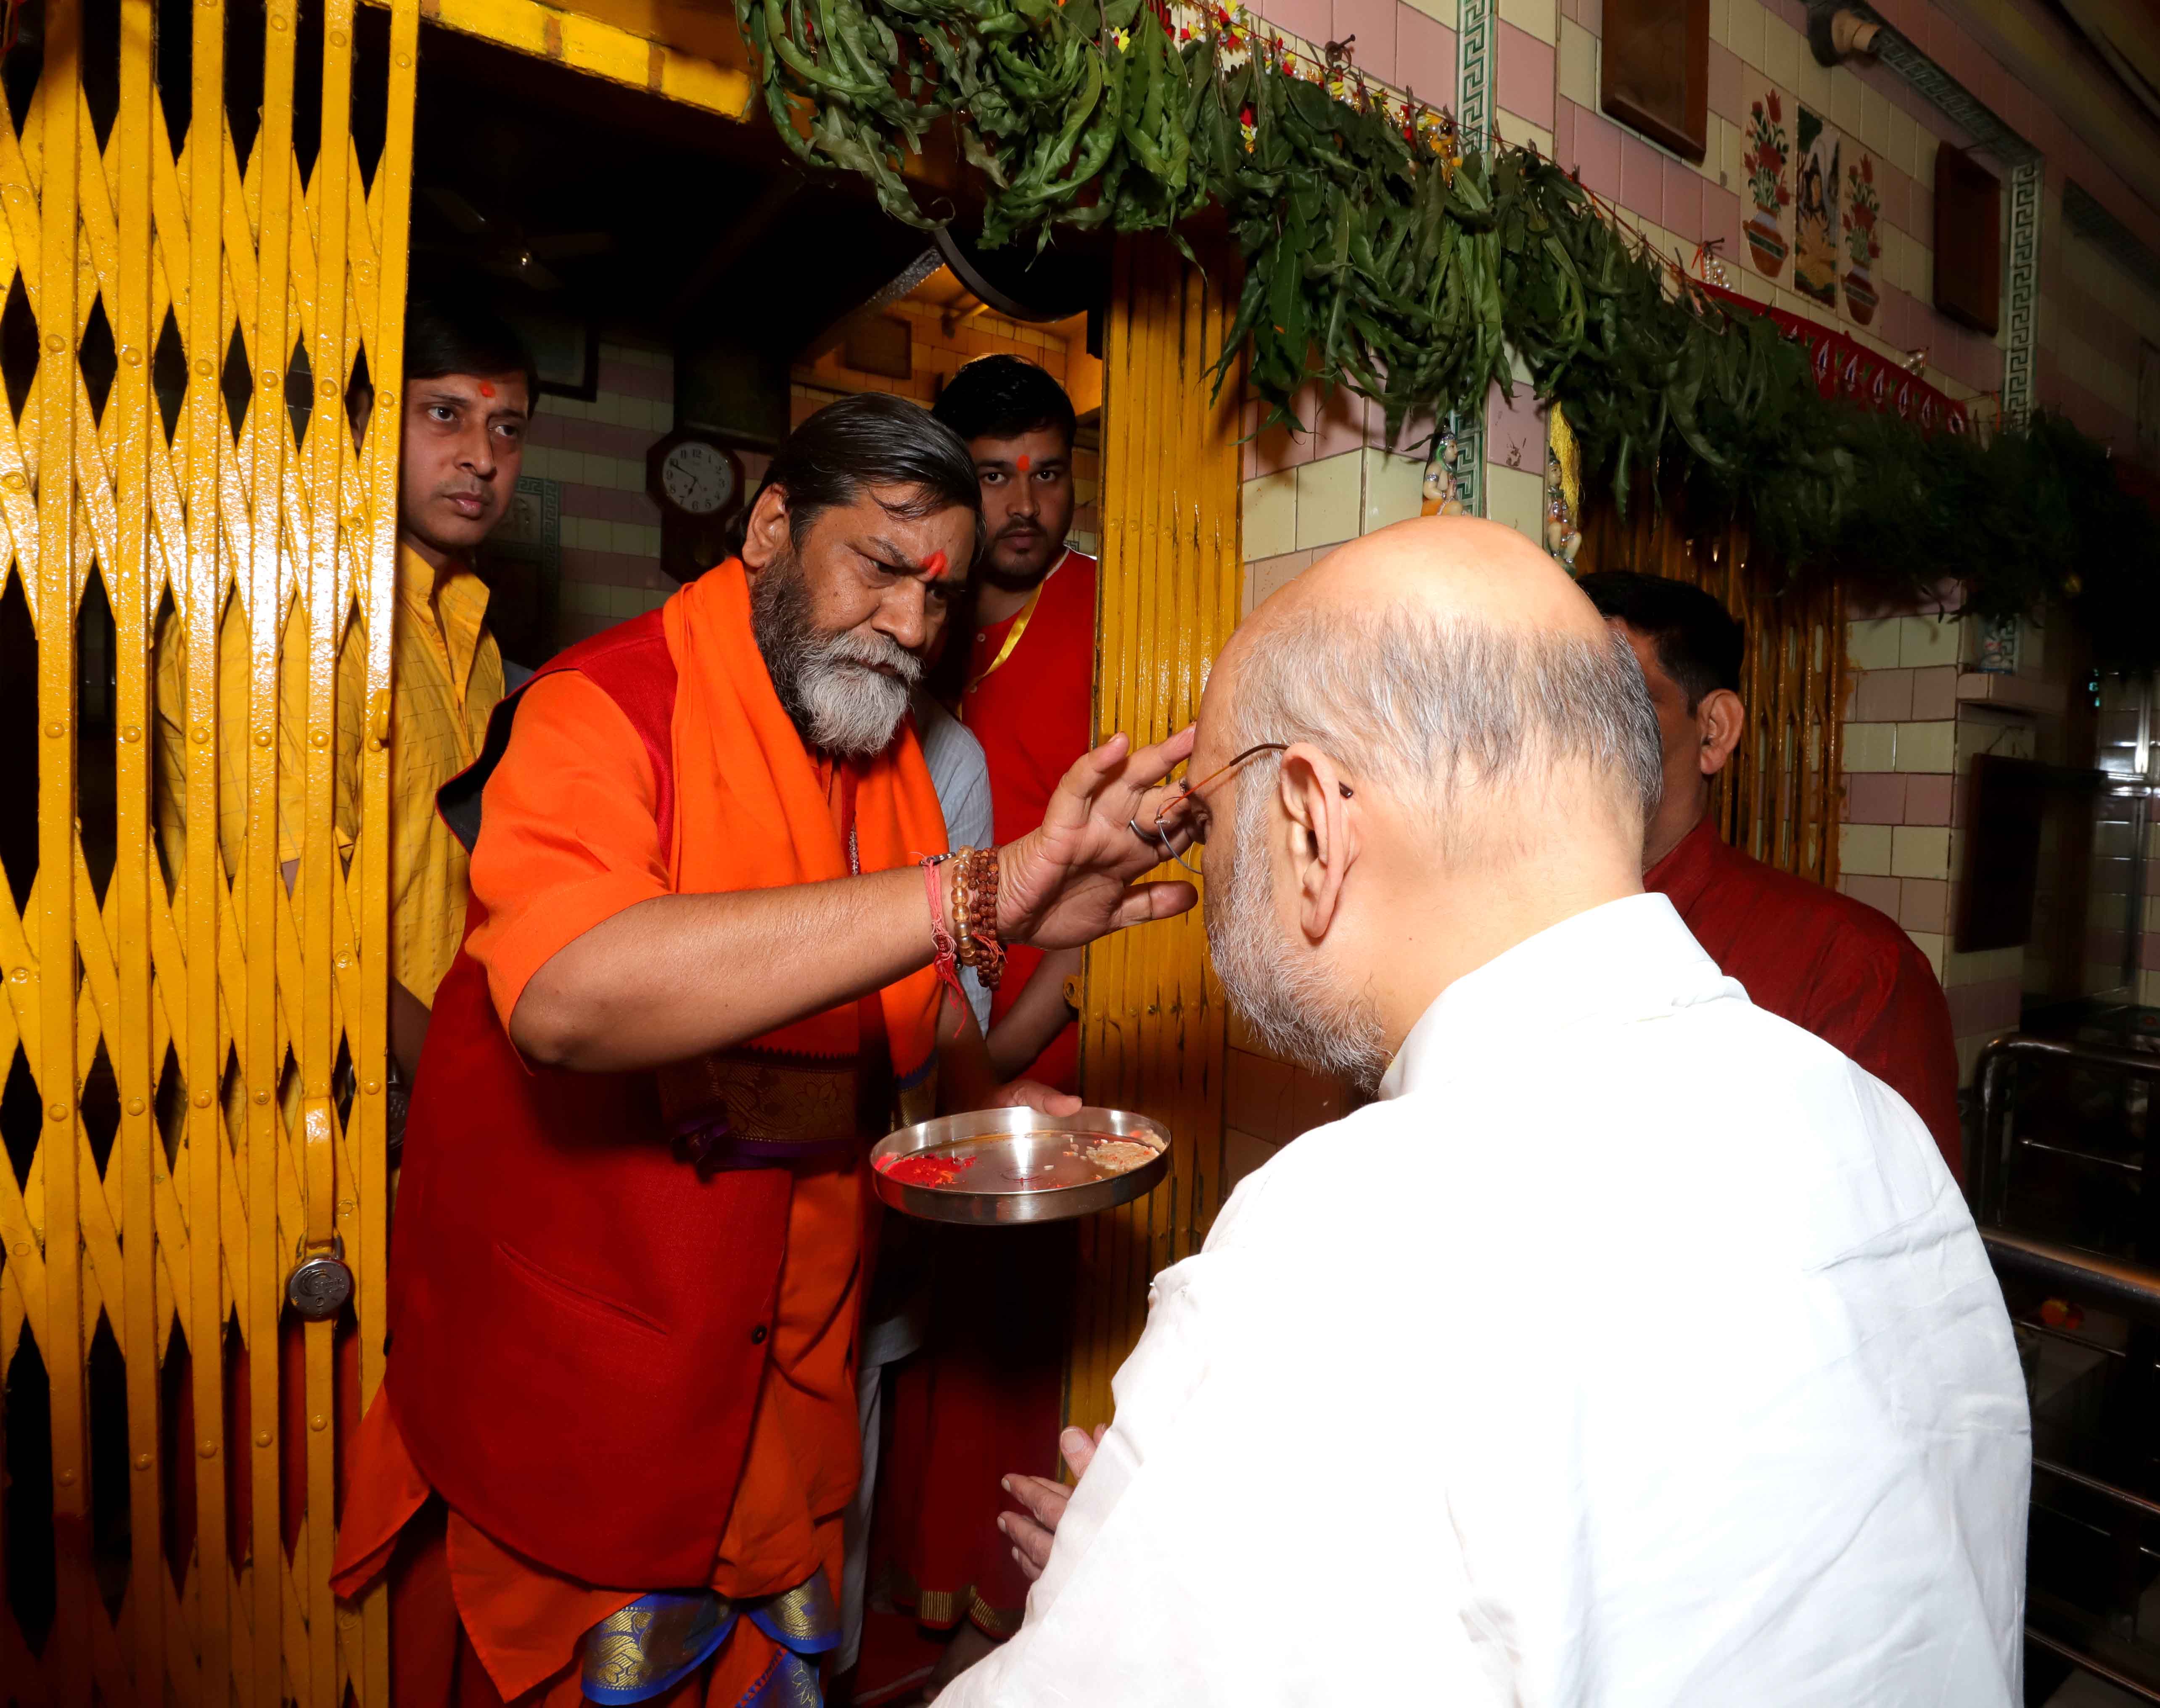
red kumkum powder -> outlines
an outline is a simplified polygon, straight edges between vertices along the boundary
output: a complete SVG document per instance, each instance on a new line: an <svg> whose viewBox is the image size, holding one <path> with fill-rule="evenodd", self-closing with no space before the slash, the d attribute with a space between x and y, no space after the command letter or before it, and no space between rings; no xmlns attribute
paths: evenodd
<svg viewBox="0 0 2160 1708"><path fill-rule="evenodd" d="M933 1187L951 1186L960 1174L975 1165L976 1157L954 1160L920 1152L880 1159L876 1165L880 1172L905 1185Z"/></svg>

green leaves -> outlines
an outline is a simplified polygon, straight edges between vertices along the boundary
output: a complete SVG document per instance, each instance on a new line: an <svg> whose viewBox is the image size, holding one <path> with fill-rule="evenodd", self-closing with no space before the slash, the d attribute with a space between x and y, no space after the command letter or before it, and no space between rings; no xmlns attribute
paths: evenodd
<svg viewBox="0 0 2160 1708"><path fill-rule="evenodd" d="M1162 14L1139 0L735 0L776 128L806 163L864 174L894 218L929 227L901 171L932 125L948 122L984 183L984 241L1050 241L1058 225L1169 234L1206 205L1222 210L1246 264L1238 307L1215 369L1218 390L1244 352L1248 387L1269 406L1268 423L1292 423L1303 387L1346 388L1379 406L1391 443L1513 387L1517 358L1539 398L1561 400L1581 444L1586 484L1602 480L1612 502L1659 501L1703 533L1745 522L1754 562L1794 579L1828 574L1881 600L1929 594L1945 575L1965 575L1983 611L2030 610L2068 590L2105 657L2140 662L2160 652L2160 532L2117 485L2104 451L2057 417L1993 436L1921 435L1900 420L1821 398L1803 352L1762 316L1730 314L1620 230L1560 169L1526 148L1451 157L1452 127L1429 132L1353 85L1347 100L1280 68L1248 14L1213 13L1218 27L1175 41Z"/></svg>

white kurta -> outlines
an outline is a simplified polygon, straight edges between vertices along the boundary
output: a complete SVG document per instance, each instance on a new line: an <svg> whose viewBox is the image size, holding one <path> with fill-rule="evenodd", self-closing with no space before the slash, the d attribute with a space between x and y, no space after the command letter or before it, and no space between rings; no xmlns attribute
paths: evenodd
<svg viewBox="0 0 2160 1708"><path fill-rule="evenodd" d="M1397 1704L2008 1708L2019 1695L2029 1422L2011 1325L1968 1211L1921 1122L1895 1094L1820 1041L1750 1004L1704 955L1662 896L1603 906L1542 933L1451 987L1412 1030L1375 1104L1300 1139L1238 1188L1200 1254L1158 1275L1145 1336L1115 1379L1116 1419L1067 1511L1020 1634L940 1698L941 1708Z"/></svg>

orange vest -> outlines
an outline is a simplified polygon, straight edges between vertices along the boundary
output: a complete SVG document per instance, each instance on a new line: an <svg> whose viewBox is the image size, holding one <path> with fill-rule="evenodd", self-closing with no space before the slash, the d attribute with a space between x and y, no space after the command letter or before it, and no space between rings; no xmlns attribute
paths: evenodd
<svg viewBox="0 0 2160 1708"><path fill-rule="evenodd" d="M701 1171L678 1161L663 1132L653 1075L567 1072L531 1067L508 1039L480 964L462 949L438 992L408 1121L389 1278L392 1347L386 1382L400 1430L428 1481L460 1514L508 1547L585 1581L640 1588L706 1582L745 1455L785 1242L792 1176L782 1168ZM678 682L657 611L573 647L546 667L580 671L620 705L652 755L663 837L674 813L669 730ZM454 824L506 747L514 700L501 708L480 762L444 796Z"/></svg>

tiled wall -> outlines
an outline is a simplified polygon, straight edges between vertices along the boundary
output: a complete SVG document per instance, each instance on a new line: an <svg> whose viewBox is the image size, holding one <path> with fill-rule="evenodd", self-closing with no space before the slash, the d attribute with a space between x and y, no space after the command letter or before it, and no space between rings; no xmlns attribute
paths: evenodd
<svg viewBox="0 0 2160 1708"><path fill-rule="evenodd" d="M673 425L673 356L665 349L605 339L601 345L597 397L589 402L544 395L529 430L523 472L558 483L560 506L559 641L563 646L659 605L676 585L660 568L660 514L646 492L646 454Z"/></svg>
<svg viewBox="0 0 2160 1708"><path fill-rule="evenodd" d="M1682 160L1598 112L1603 0L1499 0L1495 86L1502 138L1534 143L1606 200L1662 252L1690 265L1698 245L1720 238L1727 283L1760 301L1826 320L1887 357L1926 350L1926 379L1955 397L1995 392L2002 382L2002 340L1964 330L1933 313L1933 176L1937 143L1969 141L1897 76L1873 65L1822 69L1807 49L1801 0L1711 0L1709 146L1700 166ZM1847 728L1844 886L1903 924L1945 981L1965 1072L1988 1036L2017 1024L2022 951L1963 956L1951 950L1964 833L1962 778L1977 752L2027 753L2086 764L2089 756L2056 754L2069 684L2053 677L2040 632L2028 630L2017 676L1977 673L1969 620L1893 613L1851 626L1856 678ZM2137 280L2063 226L2062 184L2073 177L2149 245L2160 248L2160 214L2147 207L1948 12L1924 0L1877 0L1883 16L2047 155L2038 395L2124 454L2131 450L2139 339L2160 342L2160 283ZM1751 101L1775 88L1789 129L1803 101L1871 156L1881 203L1877 313L1866 326L1805 301L1753 267L1744 236L1743 126ZM1419 511L1421 460L1391 451L1377 413L1354 398L1306 396L1300 410L1311 431L1258 433L1245 446L1243 502L1248 610L1337 544ZM1356 62L1370 75L1451 106L1455 78L1456 0L1265 0L1259 8L1274 26L1308 44L1356 35ZM1265 1058L1249 1038L1234 1036L1228 1082L1233 1165L1250 1165L1335 1107L1342 1090ZM1506 401L1496 390L1488 402L1487 512L1537 539L1543 531L1545 422L1524 388ZM2152 995L2160 997L2160 904L2153 906L2147 942ZM1419 449L1424 428L1412 423L1405 448Z"/></svg>
<svg viewBox="0 0 2160 1708"><path fill-rule="evenodd" d="M2145 344L2160 350L2160 278L2140 278L2107 252L2064 228L2054 267L2044 268L2038 335L2041 397L2048 406L2061 409L2119 455L2137 454L2137 390Z"/></svg>
<svg viewBox="0 0 2160 1708"><path fill-rule="evenodd" d="M1896 357L1925 348L1929 382L1955 397L1999 388L2002 366L1997 342L1933 314L1933 179L1937 143L1970 141L1898 77L1880 66L1854 63L1829 70L1816 64L1805 41L1805 8L1796 0L1711 0L1708 148L1700 167L1682 161L1597 112L1602 0L1566 0L1560 39L1560 89L1556 127L1557 158L1632 219L1662 253L1690 261L1697 244L1720 239L1731 285L1757 300L1835 324L1877 353ZM1752 265L1742 225L1747 214L1745 127L1752 103L1774 90L1789 135L1801 105L1821 115L1844 136L1844 165L1856 165L1856 149L1872 161L1881 207L1878 230L1882 252L1872 271L1879 303L1869 324L1807 300L1793 290L1790 265L1768 280Z"/></svg>
<svg viewBox="0 0 2160 1708"><path fill-rule="evenodd" d="M1933 313L1933 176L1937 144L1970 141L1897 75L1874 64L1820 67L1806 45L1802 0L1711 0L1708 143L1700 165L1684 161L1597 111L1603 0L1501 0L1497 32L1497 126L1506 140L1531 142L1573 171L1660 252L1692 267L1698 245L1720 241L1728 284L1759 301L1829 320L1879 354L1898 360L1924 350L1924 377L1954 397L1993 392L2002 385L2002 343ZM2048 169L2039 334L2039 397L2126 454L2132 450L2140 340L2160 345L2160 281L2143 280L2068 231L2061 215L2063 183L2073 177L2144 241L2160 248L2160 213L2146 206L1955 19L1925 0L1883 6L1887 19L2044 152ZM1749 106L1775 91L1789 132L1801 103L1820 113L1846 138L1846 165L1864 150L1881 200L1876 309L1866 325L1799 297L1787 267L1773 282L1752 266L1741 224L1747 214L1744 128ZM1257 597L1330 547L1416 511L1416 472L1390 455L1377 414L1355 401L1306 396L1299 409L1311 432L1263 433L1247 449L1245 517ZM1368 76L1451 105L1455 80L1456 0L1273 0L1259 9L1300 51L1355 34L1355 60ZM1509 402L1496 388L1488 402L1487 511L1537 537L1543 519L1544 423L1525 389ZM1413 423L1405 444L1419 449L1423 430Z"/></svg>
<svg viewBox="0 0 2160 1708"><path fill-rule="evenodd" d="M2102 753L2119 725L2135 734L2134 684L2103 680L2097 720L2073 718L2077 699L2091 691L2043 626L2024 626L2015 674L1985 674L1974 667L1976 620L1901 614L1850 624L1848 648L1856 669L1846 731L1846 819L1841 839L1842 889L1897 918L1928 956L1946 988L1964 1082L1969 1083L1978 1053L1991 1038L2019 1026L2022 995L2049 995L2042 942L1965 953L1955 948L1971 819L1973 761L1984 753L2085 769L2095 764L2091 733L2096 723ZM2036 927L2059 906L2082 910L2086 991L2121 989L2127 897L2138 853L2129 823L2095 823L2089 870L2065 875L2057 866L2056 817L2044 818ZM2160 1006L2160 902L2152 899L2160 872L2160 827L2149 833L2132 1001Z"/></svg>

